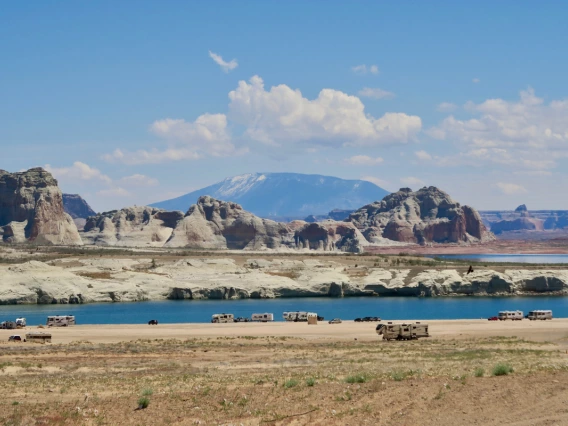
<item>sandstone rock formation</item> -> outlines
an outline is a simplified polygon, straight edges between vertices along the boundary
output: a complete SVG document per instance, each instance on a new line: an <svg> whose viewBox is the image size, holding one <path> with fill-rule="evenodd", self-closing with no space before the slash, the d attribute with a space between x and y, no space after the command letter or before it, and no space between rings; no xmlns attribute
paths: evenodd
<svg viewBox="0 0 568 426"><path fill-rule="evenodd" d="M508 219L498 221L491 224L491 231L497 235L509 231L532 230L542 231L544 229L542 220L532 217L528 211L527 207L524 204L517 207L512 215L509 215Z"/></svg>
<svg viewBox="0 0 568 426"><path fill-rule="evenodd" d="M0 236L3 242L15 243L32 242L39 244L51 244L78 245L82 242L76 227L71 218L64 210L61 192L56 181L50 173L40 168L34 168L24 172L10 173L0 169Z"/></svg>
<svg viewBox="0 0 568 426"><path fill-rule="evenodd" d="M495 238L486 228L476 210L468 206L462 206L456 202L446 193L435 187L425 187L415 192L408 188L402 188L398 192L388 195L381 200L363 207L351 214L346 221L354 224L363 234L370 243L379 243L382 238L402 242L424 244L433 242L438 243L458 243L483 242Z"/></svg>
<svg viewBox="0 0 568 426"><path fill-rule="evenodd" d="M191 206L183 219L178 224L166 246L211 249L276 249L290 241L291 230L284 224L260 218L244 210L236 203L221 201L208 196L203 196L198 199L198 203Z"/></svg>
<svg viewBox="0 0 568 426"><path fill-rule="evenodd" d="M86 222L82 236L86 244L135 247L161 247L169 240L176 225L183 217L183 213L178 211L171 212L151 207L131 207L116 211L104 212L88 218Z"/></svg>
<svg viewBox="0 0 568 426"><path fill-rule="evenodd" d="M0 304L36 304L108 302L177 299L241 299L245 298L383 296L423 296L428 297L461 295L482 296L493 295L506 296L544 294L568 295L568 270L481 270L469 274L452 269L424 269L416 273L409 269L373 268L357 268L357 274L347 271L344 264L331 260L324 261L315 259L291 260L284 258L265 259L249 259L239 266L229 258L202 259L184 258L165 265L154 265L150 259L62 258L55 266L36 261L15 265L0 265Z"/></svg>

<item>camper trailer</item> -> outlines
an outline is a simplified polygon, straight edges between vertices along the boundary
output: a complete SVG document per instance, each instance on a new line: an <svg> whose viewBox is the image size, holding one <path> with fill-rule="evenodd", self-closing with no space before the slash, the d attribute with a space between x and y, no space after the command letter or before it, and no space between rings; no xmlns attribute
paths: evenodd
<svg viewBox="0 0 568 426"><path fill-rule="evenodd" d="M274 315L271 313L255 313L257 314L252 314L252 321L261 322L267 322L274 321Z"/></svg>
<svg viewBox="0 0 568 426"><path fill-rule="evenodd" d="M428 324L423 324L419 322L408 324L394 324L390 323L377 325L376 330L377 334L383 336L383 340L410 340L417 339L421 337L430 337L428 329Z"/></svg>
<svg viewBox="0 0 568 426"><path fill-rule="evenodd" d="M68 315L66 316L48 316L47 319L46 325L49 327L61 327L72 326L76 324L75 317L76 316L72 316Z"/></svg>
<svg viewBox="0 0 568 426"><path fill-rule="evenodd" d="M498 319L502 321L507 320L522 320L523 318L523 312L521 311L500 311L498 314Z"/></svg>
<svg viewBox="0 0 568 426"><path fill-rule="evenodd" d="M284 312L283 315L284 320L289 321L299 322L300 321L307 321L308 312L302 311L298 311L294 312Z"/></svg>
<svg viewBox="0 0 568 426"><path fill-rule="evenodd" d="M51 343L51 334L47 333L39 332L32 332L26 334L26 338L27 342L44 343Z"/></svg>
<svg viewBox="0 0 568 426"><path fill-rule="evenodd" d="M530 320L552 320L553 316L551 310L535 310L529 312L526 318Z"/></svg>
<svg viewBox="0 0 568 426"><path fill-rule="evenodd" d="M18 318L17 317L16 322L17 327L26 327L26 318Z"/></svg>
<svg viewBox="0 0 568 426"><path fill-rule="evenodd" d="M212 315L212 319L211 322L214 323L231 323L235 322L234 319L234 315L232 314L220 313L222 314L216 314Z"/></svg>
<svg viewBox="0 0 568 426"><path fill-rule="evenodd" d="M0 324L0 329L16 329L17 327L16 322L12 321L5 321L1 323Z"/></svg>

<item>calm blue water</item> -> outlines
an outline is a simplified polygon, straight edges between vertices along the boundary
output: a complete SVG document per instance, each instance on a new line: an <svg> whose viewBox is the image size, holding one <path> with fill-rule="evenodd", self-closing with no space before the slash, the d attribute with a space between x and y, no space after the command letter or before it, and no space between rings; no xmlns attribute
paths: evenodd
<svg viewBox="0 0 568 426"><path fill-rule="evenodd" d="M428 298L401 297L397 298L377 297L327 298L302 298L255 300L247 299L243 300L167 301L73 305L28 305L0 306L0 320L13 320L17 317L26 317L29 325L45 324L47 315L75 315L79 324L108 324L123 323L128 324L145 323L152 318L164 323L209 322L212 314L224 312L232 313L236 316L250 317L252 313L272 312L278 321L282 321L282 312L299 310L316 312L328 319L339 317L346 320L364 316L379 316L384 319L467 319L486 318L497 314L498 310L522 310L526 314L529 310L542 309L552 309L555 317L568 317L568 297L474 297Z"/></svg>
<svg viewBox="0 0 568 426"><path fill-rule="evenodd" d="M568 263L568 254L441 254L439 255L432 255L426 256L432 258L439 258L451 260L469 260L477 262L499 262L545 264L555 264Z"/></svg>

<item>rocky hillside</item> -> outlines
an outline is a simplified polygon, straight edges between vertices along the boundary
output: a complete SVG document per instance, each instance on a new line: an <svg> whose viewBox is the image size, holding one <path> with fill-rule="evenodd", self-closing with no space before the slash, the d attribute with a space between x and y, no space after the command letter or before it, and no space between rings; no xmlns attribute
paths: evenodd
<svg viewBox="0 0 568 426"><path fill-rule="evenodd" d="M468 206L462 206L456 202L446 193L435 187L425 187L415 192L408 188L402 188L398 192L388 195L384 199L365 206L351 214L347 221L354 224L371 244L386 239L402 242L424 244L433 242L438 243L460 243L483 242L495 238L486 228L476 210Z"/></svg>
<svg viewBox="0 0 568 426"><path fill-rule="evenodd" d="M248 259L244 265L237 265L233 259L225 258L204 259L184 258L162 265L156 265L149 259L80 258L59 259L56 266L36 261L15 265L0 265L0 304L56 304L103 302L119 302L173 299L228 299L325 296L337 297L360 296L417 296L496 295L505 296L547 294L568 295L568 270L521 270L517 268L500 272L492 270L482 270L467 274L465 270L447 269L430 269L416 270L377 267L348 269L344 264L331 260L306 259L302 261L279 258Z"/></svg>
<svg viewBox="0 0 568 426"><path fill-rule="evenodd" d="M39 244L59 244L72 245L83 244L71 217L64 211L62 195L57 182L50 173L40 168L34 168L24 172L10 173L0 169L0 237L3 242L14 243L32 242Z"/></svg>
<svg viewBox="0 0 568 426"><path fill-rule="evenodd" d="M260 217L278 219L288 218L297 219L303 218L311 214L318 215L325 214L333 209L346 209L353 210L363 205L383 198L388 192L372 183L360 180L346 180L334 177L291 173L253 173L228 178L215 184L173 199L152 204L152 206L168 210L177 210L186 211L201 196L208 195L217 199L230 200L243 206L243 208Z"/></svg>
<svg viewBox="0 0 568 426"><path fill-rule="evenodd" d="M485 224L490 227L492 232L498 235L509 232L528 231L550 231L555 230L568 229L568 211L562 210L537 210L529 211L525 204L518 206L514 211L480 211L480 214Z"/></svg>
<svg viewBox="0 0 568 426"><path fill-rule="evenodd" d="M87 219L88 217L96 215L96 213L89 205L80 195L76 194L63 194L63 204L65 212L69 214L73 219L79 219L77 218Z"/></svg>
<svg viewBox="0 0 568 426"><path fill-rule="evenodd" d="M242 208L239 204L218 200L208 196L199 197L197 203L191 206L185 215L179 211L167 211L151 207L135 207L102 213L87 219L84 230L83 237L86 244L127 246L136 247L183 247L199 249L221 249L250 250L283 249L340 250L359 253L368 243L356 227L349 223L330 221L314 224L298 221L288 224L260 218Z"/></svg>

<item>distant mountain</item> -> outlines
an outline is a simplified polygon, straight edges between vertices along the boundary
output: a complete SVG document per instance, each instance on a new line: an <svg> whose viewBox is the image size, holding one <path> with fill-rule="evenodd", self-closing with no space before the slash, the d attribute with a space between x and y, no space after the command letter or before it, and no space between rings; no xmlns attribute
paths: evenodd
<svg viewBox="0 0 568 426"><path fill-rule="evenodd" d="M97 215L96 213L89 205L80 195L76 194L63 194L63 204L65 212L67 213L74 219L80 218L85 219L91 216Z"/></svg>
<svg viewBox="0 0 568 426"><path fill-rule="evenodd" d="M186 212L191 205L196 203L199 196L208 195L221 200L232 201L241 204L243 208L258 216L274 218L303 218L310 214L317 215L325 214L334 209L353 210L370 203L381 200L389 192L368 181L358 180L347 180L329 176L288 173L251 173L228 178L211 186L189 193L177 198L151 204L151 206L169 210L179 210Z"/></svg>

